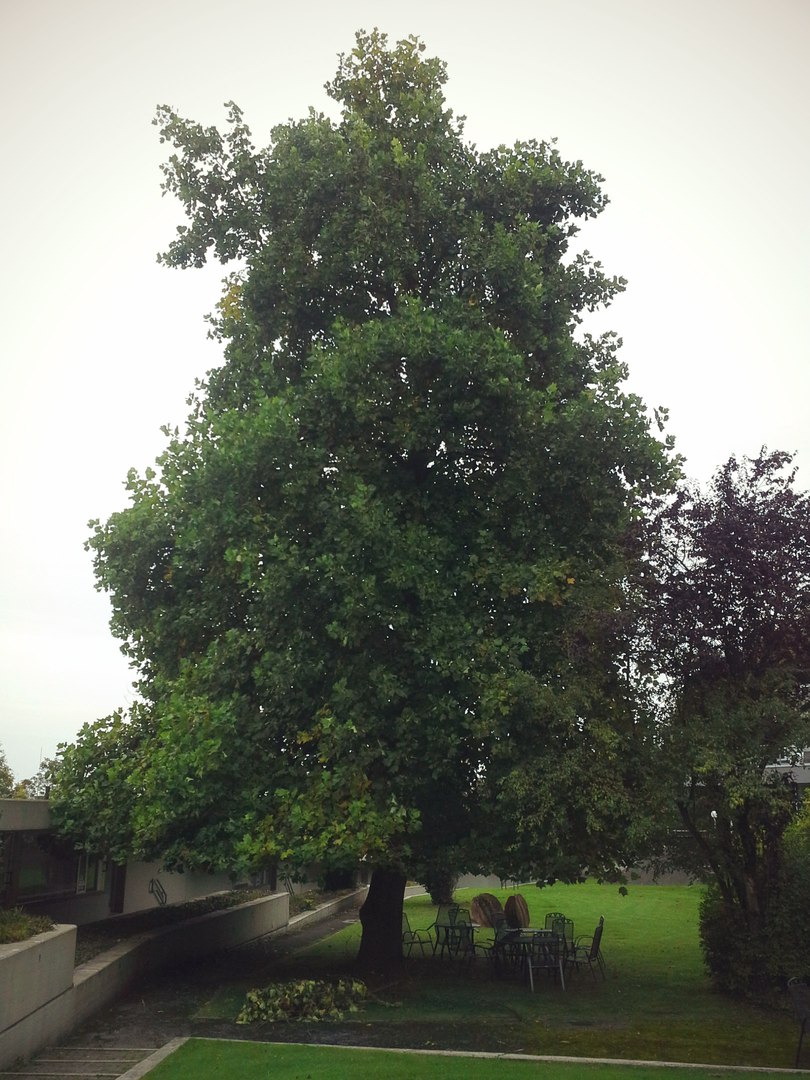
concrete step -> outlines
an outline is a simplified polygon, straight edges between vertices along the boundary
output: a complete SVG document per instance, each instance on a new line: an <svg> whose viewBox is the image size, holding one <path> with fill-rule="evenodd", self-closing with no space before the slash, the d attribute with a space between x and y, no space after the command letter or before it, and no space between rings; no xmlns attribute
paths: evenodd
<svg viewBox="0 0 810 1080"><path fill-rule="evenodd" d="M47 1048L28 1063L0 1072L0 1080L10 1080L17 1077L74 1078L78 1080L90 1080L94 1078L116 1080L134 1066L154 1053L156 1048L108 1047L110 1048L71 1046Z"/></svg>

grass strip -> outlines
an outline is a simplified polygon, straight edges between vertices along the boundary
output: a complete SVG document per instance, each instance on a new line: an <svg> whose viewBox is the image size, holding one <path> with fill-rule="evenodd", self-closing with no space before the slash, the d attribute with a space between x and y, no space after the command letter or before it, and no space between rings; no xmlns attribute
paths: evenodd
<svg viewBox="0 0 810 1080"><path fill-rule="evenodd" d="M731 1072L716 1068L675 1068L669 1067L529 1061L378 1050L362 1050L349 1048L191 1039L148 1073L150 1080L221 1080L221 1076L232 1076L244 1080L297 1080L309 1076L324 1080L355 1080L359 1077L384 1077L388 1080L498 1080L527 1080L540 1074L544 1080L576 1080L579 1076L592 1080L688 1080L730 1080L762 1080L764 1073L755 1071Z"/></svg>

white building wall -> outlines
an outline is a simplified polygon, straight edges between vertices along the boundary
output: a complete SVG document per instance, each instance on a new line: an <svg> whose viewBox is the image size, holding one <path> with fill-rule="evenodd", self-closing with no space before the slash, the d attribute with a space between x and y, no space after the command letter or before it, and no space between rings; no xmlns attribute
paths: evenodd
<svg viewBox="0 0 810 1080"><path fill-rule="evenodd" d="M123 913L127 914L160 906L158 897L161 886L165 894L167 904L182 903L218 892L226 891L233 888L233 880L228 873L209 874L200 872L172 873L161 870L160 863L129 862L127 866ZM159 882L150 892L150 882Z"/></svg>

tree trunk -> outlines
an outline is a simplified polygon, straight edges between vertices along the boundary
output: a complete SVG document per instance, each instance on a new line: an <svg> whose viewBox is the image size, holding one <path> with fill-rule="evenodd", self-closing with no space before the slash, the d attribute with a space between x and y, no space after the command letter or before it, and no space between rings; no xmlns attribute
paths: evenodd
<svg viewBox="0 0 810 1080"><path fill-rule="evenodd" d="M368 895L359 912L362 929L362 936L357 961L360 968L379 973L384 973L402 962L402 910L406 880L405 875L397 871L381 869L375 869L372 874Z"/></svg>

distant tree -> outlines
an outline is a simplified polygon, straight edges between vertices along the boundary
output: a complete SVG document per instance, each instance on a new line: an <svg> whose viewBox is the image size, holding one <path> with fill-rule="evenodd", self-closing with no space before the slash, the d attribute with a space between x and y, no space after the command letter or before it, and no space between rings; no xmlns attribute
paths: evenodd
<svg viewBox="0 0 810 1080"><path fill-rule="evenodd" d="M11 769L7 762L6 755L1 745L0 748L0 797L10 797L14 787L14 777Z"/></svg>
<svg viewBox="0 0 810 1080"><path fill-rule="evenodd" d="M769 766L781 760L799 761L802 748L810 745L810 495L796 488L791 454L762 450L757 458L730 459L716 474L707 494L687 486L652 519L639 625L644 629L639 669L652 678L658 712L658 738L661 754L654 782L660 791L669 791L677 825L667 838L669 860L692 872L709 871L719 896L704 927L710 937L725 925L739 954L743 936L750 946L746 962L754 986L766 967L760 946L782 876L784 834L798 803L793 785ZM717 968L724 948L708 940L710 958Z"/></svg>
<svg viewBox="0 0 810 1080"><path fill-rule="evenodd" d="M64 753L58 812L65 827L183 866L231 864L236 851L251 863L318 860L337 870L364 858L374 871L362 918L361 961L380 966L400 956L401 906L406 876L424 880L440 866L553 876L612 870L627 857L639 767L635 729L615 692L615 653L610 638L580 649L588 623L615 605L626 569L622 539L643 497L668 488L675 473L668 446L652 435L642 402L622 391L616 338L578 334L582 313L608 302L623 284L568 246L581 220L595 216L606 203L596 176L537 141L479 154L444 102L445 66L412 37L391 48L377 32L360 35L326 90L343 108L337 123L317 113L273 129L270 147L257 151L235 105L226 136L160 109L160 136L173 146L164 188L181 199L189 219L162 260L172 266L201 266L209 256L242 264L227 282L214 329L226 343L225 362L200 389L184 435L174 432L156 470L129 474L130 507L96 527L91 541L98 584L112 594L114 630L141 673L144 702L129 725L117 718L87 727Z"/></svg>
<svg viewBox="0 0 810 1080"><path fill-rule="evenodd" d="M32 777L18 781L14 788L13 795L17 798L45 798L49 793L58 764L57 759L53 758L45 758L40 763L37 773Z"/></svg>

